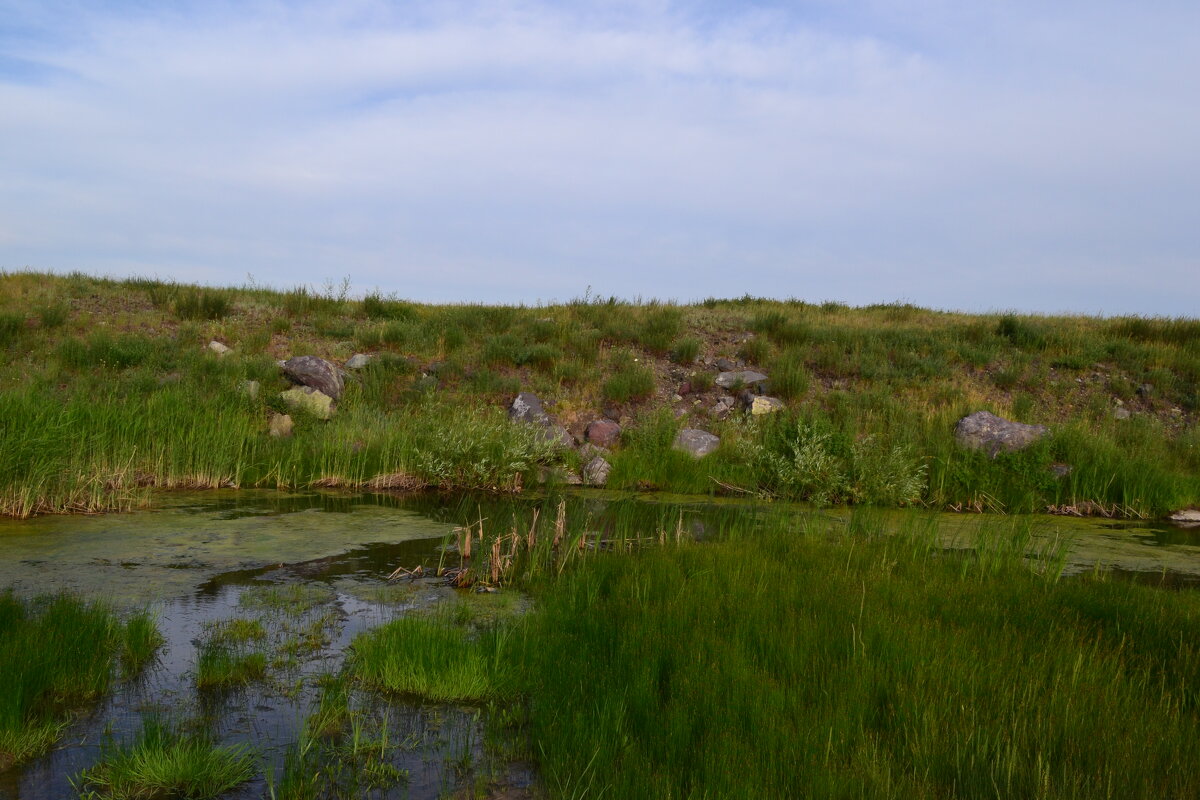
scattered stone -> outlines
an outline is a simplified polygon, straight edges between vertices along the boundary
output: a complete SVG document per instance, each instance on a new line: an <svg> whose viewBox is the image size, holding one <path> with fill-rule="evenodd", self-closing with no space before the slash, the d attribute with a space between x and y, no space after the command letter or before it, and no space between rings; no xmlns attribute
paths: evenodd
<svg viewBox="0 0 1200 800"><path fill-rule="evenodd" d="M682 401L683 397L678 394L676 394L672 396L672 402L676 402L677 403Z"/></svg>
<svg viewBox="0 0 1200 800"><path fill-rule="evenodd" d="M773 413L784 409L785 405L782 401L776 398L767 396L755 396L752 401L749 410L752 415L759 416Z"/></svg>
<svg viewBox="0 0 1200 800"><path fill-rule="evenodd" d="M326 360L313 356L299 356L287 360L282 366L284 374L295 383L315 389L333 400L339 399L344 387L343 379L337 367Z"/></svg>
<svg viewBox="0 0 1200 800"><path fill-rule="evenodd" d="M749 389L743 389L737 393L736 404L741 410L749 410L751 407L756 396L755 392Z"/></svg>
<svg viewBox="0 0 1200 800"><path fill-rule="evenodd" d="M619 424L609 419L600 419L588 423L585 430L585 440L589 443L606 448L612 448L619 440L622 432Z"/></svg>
<svg viewBox="0 0 1200 800"><path fill-rule="evenodd" d="M620 409L614 406L607 406L602 409L601 413L604 418L615 422L619 422L621 418L621 414Z"/></svg>
<svg viewBox="0 0 1200 800"><path fill-rule="evenodd" d="M374 357L368 354L356 353L345 363L345 368L349 370L357 370L365 368L373 361Z"/></svg>
<svg viewBox="0 0 1200 800"><path fill-rule="evenodd" d="M294 423L292 417L286 414L273 414L269 420L269 435L276 438L290 438L293 433Z"/></svg>
<svg viewBox="0 0 1200 800"><path fill-rule="evenodd" d="M1132 416L1132 412L1128 408L1122 407L1116 407L1113 411L1113 417L1118 420L1127 420Z"/></svg>
<svg viewBox="0 0 1200 800"><path fill-rule="evenodd" d="M678 390L678 394L682 396L686 396L692 392L692 386L690 382L685 382L680 385Z"/></svg>
<svg viewBox="0 0 1200 800"><path fill-rule="evenodd" d="M521 422L532 422L540 424L547 424L550 418L545 411L539 398L534 394L527 392L521 392L516 397L509 408L509 416L511 420Z"/></svg>
<svg viewBox="0 0 1200 800"><path fill-rule="evenodd" d="M955 428L955 437L960 445L967 448L984 450L993 458L1001 451L1014 451L1026 448L1048 433L1048 428L1043 425L1031 425L1009 421L985 411L979 411L960 419Z"/></svg>
<svg viewBox="0 0 1200 800"><path fill-rule="evenodd" d="M1063 463L1054 463L1049 466L1050 472L1057 478L1062 478L1070 475L1073 470L1071 465Z"/></svg>
<svg viewBox="0 0 1200 800"><path fill-rule="evenodd" d="M611 468L609 462L602 457L597 456L584 465L582 472L582 480L585 485L596 487L602 487L606 485Z"/></svg>
<svg viewBox="0 0 1200 800"><path fill-rule="evenodd" d="M719 371L724 372L736 370L737 364L729 359L727 358L721 357L716 359L714 364Z"/></svg>
<svg viewBox="0 0 1200 800"><path fill-rule="evenodd" d="M715 378L715 383L722 388L729 389L737 385L750 387L768 380L768 376L760 372L749 370L742 370L738 371L723 371Z"/></svg>
<svg viewBox="0 0 1200 800"><path fill-rule="evenodd" d="M716 450L720 443L720 437L699 429L685 428L679 431L673 443L673 448L688 453L696 458L701 458Z"/></svg>
<svg viewBox="0 0 1200 800"><path fill-rule="evenodd" d="M221 357L222 357L233 351L229 347L219 341L213 340L208 344L207 349L212 352Z"/></svg>
<svg viewBox="0 0 1200 800"><path fill-rule="evenodd" d="M332 398L320 391L303 385L286 391L279 395L290 408L302 410L315 417L326 420L330 419L333 414L333 402Z"/></svg>
<svg viewBox="0 0 1200 800"><path fill-rule="evenodd" d="M260 391L260 382L253 380L243 380L240 385L241 390L249 399L254 400L258 398Z"/></svg>
<svg viewBox="0 0 1200 800"><path fill-rule="evenodd" d="M1143 383L1137 387L1136 393L1143 398L1148 398L1153 393L1154 387L1151 383Z"/></svg>

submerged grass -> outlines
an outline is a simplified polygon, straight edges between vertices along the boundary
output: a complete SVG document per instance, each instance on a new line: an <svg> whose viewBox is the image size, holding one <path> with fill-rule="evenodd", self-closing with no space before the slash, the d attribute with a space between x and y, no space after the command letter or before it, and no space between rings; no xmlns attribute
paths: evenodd
<svg viewBox="0 0 1200 800"><path fill-rule="evenodd" d="M136 672L152 657L162 640L149 616L137 615L124 624L105 606L62 595L26 602L9 591L0 593L0 768L26 760L47 750L58 738L75 711L104 696L112 683L114 663L120 658L128 674Z"/></svg>

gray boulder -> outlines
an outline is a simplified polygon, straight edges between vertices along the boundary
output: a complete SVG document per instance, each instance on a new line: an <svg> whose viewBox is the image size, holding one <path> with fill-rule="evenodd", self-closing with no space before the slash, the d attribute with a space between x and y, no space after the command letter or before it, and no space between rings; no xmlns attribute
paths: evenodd
<svg viewBox="0 0 1200 800"><path fill-rule="evenodd" d="M673 445L674 449L688 453L696 458L701 458L716 450L720 443L720 439L715 435L699 429L685 428L680 430L675 439Z"/></svg>
<svg viewBox="0 0 1200 800"><path fill-rule="evenodd" d="M334 400L339 399L344 387L341 371L330 362L315 356L300 356L289 359L282 364L282 369L286 377L297 384L313 388Z"/></svg>
<svg viewBox="0 0 1200 800"><path fill-rule="evenodd" d="M727 371L719 373L714 382L723 389L729 389L737 385L748 387L754 386L768 380L768 376L763 373L751 370L743 370L739 371Z"/></svg>
<svg viewBox="0 0 1200 800"><path fill-rule="evenodd" d="M611 467L610 463L601 456L596 456L587 463L582 469L582 479L584 484L588 486L601 487L606 486Z"/></svg>
<svg viewBox="0 0 1200 800"><path fill-rule="evenodd" d="M585 430L585 441L599 447L610 448L618 442L621 434L621 427L617 422L607 419L602 419L589 422Z"/></svg>
<svg viewBox="0 0 1200 800"><path fill-rule="evenodd" d="M345 363L345 368L349 370L356 370L363 369L371 363L374 357L368 354L356 353Z"/></svg>
<svg viewBox="0 0 1200 800"><path fill-rule="evenodd" d="M534 394L527 392L521 392L516 397L509 408L509 416L511 420L521 422L533 422L541 424L548 424L549 416L545 411L539 398Z"/></svg>
<svg viewBox="0 0 1200 800"><path fill-rule="evenodd" d="M1009 421L985 411L979 411L960 419L955 428L955 438L961 446L971 449L984 450L993 458L1001 451L1010 452L1026 448L1047 434L1049 429L1043 425L1032 425Z"/></svg>
<svg viewBox="0 0 1200 800"><path fill-rule="evenodd" d="M549 442L556 447L562 449L574 448L575 444L575 439L569 431L563 426L557 423L547 422L542 433L545 440Z"/></svg>

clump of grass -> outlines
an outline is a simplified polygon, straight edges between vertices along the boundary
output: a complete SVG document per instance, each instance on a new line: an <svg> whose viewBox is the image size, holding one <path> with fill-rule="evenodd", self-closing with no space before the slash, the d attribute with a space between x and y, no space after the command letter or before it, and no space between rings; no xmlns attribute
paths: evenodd
<svg viewBox="0 0 1200 800"><path fill-rule="evenodd" d="M266 673L266 655L260 652L250 652L215 641L208 641L201 646L197 661L195 682L198 690L225 689L241 686L264 677Z"/></svg>
<svg viewBox="0 0 1200 800"><path fill-rule="evenodd" d="M24 316L20 314L9 312L0 313L0 346L5 345L17 339L24 330L25 324Z"/></svg>
<svg viewBox="0 0 1200 800"><path fill-rule="evenodd" d="M738 350L738 356L750 364L762 364L766 363L770 356L771 349L770 344L766 339L757 337L751 337L740 346Z"/></svg>
<svg viewBox="0 0 1200 800"><path fill-rule="evenodd" d="M41 305L36 311L41 327L45 329L51 329L61 327L67 320L69 313L69 307L63 302Z"/></svg>
<svg viewBox="0 0 1200 800"><path fill-rule="evenodd" d="M219 746L200 736L181 734L158 720L147 720L138 738L127 746L108 746L96 765L80 773L73 782L86 797L116 800L143 800L147 798L184 798L199 800L218 797L250 779L254 773L256 758L246 746Z"/></svg>
<svg viewBox="0 0 1200 800"><path fill-rule="evenodd" d="M207 634L210 640L217 643L233 646L243 645L264 640L268 634L261 620L239 617L211 623L207 627Z"/></svg>
<svg viewBox="0 0 1200 800"><path fill-rule="evenodd" d="M152 661L165 640L158 628L153 616L147 612L141 612L133 615L126 620L124 634L121 639L121 658L126 675L136 675Z"/></svg>
<svg viewBox="0 0 1200 800"><path fill-rule="evenodd" d="M809 388L810 382L810 376L806 367L802 353L795 349L787 349L771 367L770 376L770 387L773 394L785 400L797 399L805 395Z"/></svg>
<svg viewBox="0 0 1200 800"><path fill-rule="evenodd" d="M386 297L377 292L373 292L366 295L362 302L362 310L365 316L371 319L397 320L410 321L417 319L416 307L411 303L399 300L392 297Z"/></svg>
<svg viewBox="0 0 1200 800"><path fill-rule="evenodd" d="M213 320L222 319L229 315L231 306L228 296L223 292L205 289L186 289L178 291L174 303L174 312L180 319L203 320Z"/></svg>
<svg viewBox="0 0 1200 800"><path fill-rule="evenodd" d="M4 690L0 695L0 766L21 762L46 750L57 740L73 711L105 695L110 685L115 657L120 652L132 670L148 659L160 640L147 617L135 616L127 628L103 605L86 603L67 594L30 602L19 599L10 591L0 592L0 669Z"/></svg>
<svg viewBox="0 0 1200 800"><path fill-rule="evenodd" d="M630 353L622 351L614 354L610 362L608 375L601 385L601 396L606 402L623 403L645 399L653 393L655 387L653 372L638 362Z"/></svg>
<svg viewBox="0 0 1200 800"><path fill-rule="evenodd" d="M322 604L329 602L334 599L334 590L325 584L310 583L306 582L251 587L240 596L239 603L243 608L281 612L291 615L301 615Z"/></svg>
<svg viewBox="0 0 1200 800"><path fill-rule="evenodd" d="M689 337L677 341L671 349L670 358L676 363L683 365L689 365L695 362L699 355L701 347L701 343L697 338Z"/></svg>
<svg viewBox="0 0 1200 800"><path fill-rule="evenodd" d="M359 636L352 645L351 670L356 679L369 688L390 693L418 696L433 702L481 702L494 697L501 691L496 679L496 670L507 652L508 633L502 628L473 633L446 620L415 617L404 617Z"/></svg>

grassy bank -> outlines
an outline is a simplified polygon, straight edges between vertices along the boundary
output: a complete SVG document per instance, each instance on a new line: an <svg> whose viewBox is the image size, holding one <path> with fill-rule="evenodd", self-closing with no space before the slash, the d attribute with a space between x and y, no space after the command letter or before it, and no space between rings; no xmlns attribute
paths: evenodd
<svg viewBox="0 0 1200 800"><path fill-rule="evenodd" d="M625 431L613 455L609 486L707 493L742 493L832 503L933 506L1009 512L1054 509L1120 515L1157 515L1200 502L1200 320L956 314L896 305L864 307L750 299L678 305L586 299L547 307L429 306L372 294L358 301L335 288L278 292L255 287L211 289L151 281L17 273L0 275L0 451L0 514L116 509L145 503L149 487L336 486L478 488L511 491L529 486L543 466L578 469L579 454L555 449L527 427L509 425L503 412L517 390L541 395L552 415L577 436L605 409L622 420ZM295 437L279 441L266 435L269 414L284 411L277 359L309 353L341 363L358 351L376 354L375 362L351 379L332 421L297 416ZM955 446L954 421L981 408L1024 422L1051 425L1051 435L1029 451L993 458ZM766 372L787 410L765 419L717 413L714 361L723 357ZM700 462L670 450L674 434L682 426L702 427L722 436L722 448ZM204 349L212 339L234 348L222 359ZM246 392L245 381L259 382L258 395Z"/></svg>
<svg viewBox="0 0 1200 800"><path fill-rule="evenodd" d="M102 605L86 603L67 595L30 602L19 599L9 591L0 594L0 758L0 770L45 752L58 740L73 713L104 696L112 683L115 665L121 663L127 673L137 672L154 654L162 640L153 622L147 615L137 615L123 623Z"/></svg>

